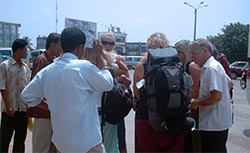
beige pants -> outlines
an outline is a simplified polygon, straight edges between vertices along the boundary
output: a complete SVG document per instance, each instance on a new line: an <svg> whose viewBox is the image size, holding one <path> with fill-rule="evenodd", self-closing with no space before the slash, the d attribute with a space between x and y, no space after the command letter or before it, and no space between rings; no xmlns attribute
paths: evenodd
<svg viewBox="0 0 250 153"><path fill-rule="evenodd" d="M55 146L51 141L52 137L52 133L51 120L47 118L35 118L34 120L34 124L32 138L32 149L33 153L56 153L57 151L57 150Z"/></svg>
<svg viewBox="0 0 250 153"><path fill-rule="evenodd" d="M99 144L88 151L87 153L106 153L103 143L101 143Z"/></svg>

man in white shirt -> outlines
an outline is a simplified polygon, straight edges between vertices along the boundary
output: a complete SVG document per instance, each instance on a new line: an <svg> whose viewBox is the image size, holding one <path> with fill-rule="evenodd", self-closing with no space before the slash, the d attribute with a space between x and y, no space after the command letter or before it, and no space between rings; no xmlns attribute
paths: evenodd
<svg viewBox="0 0 250 153"><path fill-rule="evenodd" d="M99 68L92 64L86 60L80 60L84 52L86 39L84 33L80 30L76 28L65 28L61 35L61 43L63 51L63 55L58 60L41 70L37 74L22 92L22 98L29 107L32 107L38 105L44 96L48 104L48 107L51 112L51 120L53 133L52 137L52 141L60 152L106 152L102 143L102 138L98 113L97 109L98 105L95 95L99 92L110 91L113 87L113 79L109 71L104 69L104 61L100 59ZM99 57L102 49L99 44L94 43L93 49Z"/></svg>
<svg viewBox="0 0 250 153"><path fill-rule="evenodd" d="M230 99L229 84L230 80L221 64L217 61L216 61L212 55L212 46L209 40L203 39L197 39L191 43L191 52L193 61L201 67L200 80L199 99L191 99L191 109L197 109L199 106L199 127L201 138L201 146L202 152L227 152L226 146L226 142L228 137L228 131L232 124L232 113Z"/></svg>

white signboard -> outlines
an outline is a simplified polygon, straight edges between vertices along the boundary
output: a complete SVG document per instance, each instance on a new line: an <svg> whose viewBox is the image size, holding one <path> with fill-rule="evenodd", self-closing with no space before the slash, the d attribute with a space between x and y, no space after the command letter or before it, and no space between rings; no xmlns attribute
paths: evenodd
<svg viewBox="0 0 250 153"><path fill-rule="evenodd" d="M92 48L93 44L93 42L96 38L97 24L95 22L91 22L79 20L75 19L65 18L65 28L72 27L76 27L83 31L86 37L86 47L88 48Z"/></svg>

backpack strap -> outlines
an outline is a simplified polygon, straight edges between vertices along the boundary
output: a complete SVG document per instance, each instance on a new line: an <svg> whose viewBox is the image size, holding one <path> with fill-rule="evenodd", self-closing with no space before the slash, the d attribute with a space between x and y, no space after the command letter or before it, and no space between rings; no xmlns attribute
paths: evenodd
<svg viewBox="0 0 250 153"><path fill-rule="evenodd" d="M101 130L102 138L102 142L104 142L104 137L103 128L105 125L105 115L102 110L99 110L99 112L101 116ZM101 108L103 108L104 104L105 100L106 102L107 93L105 92L104 91L102 96L101 103Z"/></svg>
<svg viewBox="0 0 250 153"><path fill-rule="evenodd" d="M107 96L107 92L103 92L102 98L101 101L101 110L99 110L99 115L101 115L101 130L102 138L102 142L104 142L104 137L103 128L105 125L105 115L103 111L102 110L103 106L104 108L104 103L106 102ZM107 69L110 71L110 72L113 78L114 78L114 75L113 68L111 67ZM115 79L113 82L115 83Z"/></svg>
<svg viewBox="0 0 250 153"><path fill-rule="evenodd" d="M191 62L193 61L190 61L186 63L185 68L185 72L190 75L189 67Z"/></svg>

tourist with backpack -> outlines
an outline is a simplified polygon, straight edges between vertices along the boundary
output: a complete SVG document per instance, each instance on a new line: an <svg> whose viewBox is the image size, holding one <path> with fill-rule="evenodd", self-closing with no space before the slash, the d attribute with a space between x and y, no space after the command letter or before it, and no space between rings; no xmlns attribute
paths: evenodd
<svg viewBox="0 0 250 153"><path fill-rule="evenodd" d="M169 46L169 42L163 33L154 33L147 39L147 52L140 62L136 65L134 73L134 85L133 83L134 94L137 100L137 110L135 116L135 136L137 147L136 145L137 152L183 152L184 140L184 136L181 130L192 130L189 127L193 120L185 117L186 112L188 112L188 102L187 93L182 92L178 89L185 86L183 80L184 80L183 71L179 70L182 66L178 65L179 61L177 56L177 52L174 48ZM176 78L178 86L173 85L173 92L179 100L175 100L178 104L178 108L172 102L173 95L163 95L163 97L168 97L169 100L158 100L164 93L168 93L167 89L161 89L160 86L163 88L169 86L164 84L166 78L164 78L166 72L168 75L170 73L163 70L169 68L170 66L174 73L180 75L180 81ZM172 111L165 111L159 107L163 101L165 108L169 108L169 101L176 111L173 113L167 114ZM161 115L157 116L161 112L166 112L168 119ZM153 78L154 74L160 78ZM181 87L178 85L182 84Z"/></svg>
<svg viewBox="0 0 250 153"><path fill-rule="evenodd" d="M199 127L201 138L201 152L227 152L226 145L228 134L229 129L232 125L232 113L230 101L229 86L230 79L227 75L224 69L220 63L212 56L212 46L211 42L205 39L197 39L191 43L191 52L193 61L201 67L199 97L191 100L190 110L199 108Z"/></svg>
<svg viewBox="0 0 250 153"><path fill-rule="evenodd" d="M106 33L100 38L100 42L103 48L102 53L102 57L105 61L105 65L111 72L114 78L114 87L111 91L96 95L98 101L99 101L100 105L99 109L104 145L107 152L113 152L111 153L120 152L126 153L125 129L125 125L123 116L125 117L130 110L132 106L132 92L129 88L131 81L129 77L128 69L121 55L116 54L114 50L115 41L114 36L110 33ZM88 49L84 56L85 59L90 60L93 64L97 64L99 62L95 58L94 52ZM123 98L127 98L129 102L123 105L118 102L126 102L126 100L123 101ZM122 114L125 109L126 115ZM124 109L120 107L124 105ZM120 109L121 114L118 113ZM115 92L119 90L119 93ZM126 90L129 93L125 93Z"/></svg>
<svg viewBox="0 0 250 153"><path fill-rule="evenodd" d="M131 83L130 77L129 76L128 69L122 56L117 54L114 50L115 44L115 39L112 33L106 33L101 37L100 41L103 47L103 56L107 63L106 63L108 67L112 68L114 72L114 77L116 77L119 82L122 82L125 86L129 87ZM107 152L114 152L114 149L119 149L119 152L125 153L127 152L126 145L125 125L124 118L123 118L115 125L110 124L107 122L103 121L101 122L105 122L103 129L104 140L104 144ZM112 138L108 136L113 135L113 140L112 139ZM107 149L109 148L115 148L113 149ZM110 140L110 143L107 142ZM115 138L116 140L115 142L114 140Z"/></svg>

